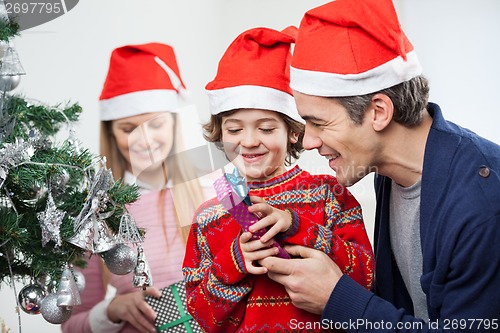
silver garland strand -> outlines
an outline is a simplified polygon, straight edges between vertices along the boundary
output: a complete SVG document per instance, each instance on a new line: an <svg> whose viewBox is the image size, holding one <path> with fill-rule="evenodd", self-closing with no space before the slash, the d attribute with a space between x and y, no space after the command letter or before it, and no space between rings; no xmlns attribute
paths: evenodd
<svg viewBox="0 0 500 333"><path fill-rule="evenodd" d="M4 182L7 177L9 169L21 163L30 159L34 152L33 150L32 143L24 141L22 138L16 138L15 143L5 143L1 149L0 147L0 188L2 187Z"/></svg>
<svg viewBox="0 0 500 333"><path fill-rule="evenodd" d="M32 149L37 150L46 149L50 148L52 143L51 142L48 138L42 135L39 130L35 128L32 128L28 130L28 142L32 145Z"/></svg>
<svg viewBox="0 0 500 333"><path fill-rule="evenodd" d="M51 192L49 190L46 207L44 212L37 213L37 217L39 221L42 233L42 246L45 246L48 242L52 240L55 244L56 247L60 247L62 243L60 235L60 227L66 212L59 210L56 206L53 199Z"/></svg>

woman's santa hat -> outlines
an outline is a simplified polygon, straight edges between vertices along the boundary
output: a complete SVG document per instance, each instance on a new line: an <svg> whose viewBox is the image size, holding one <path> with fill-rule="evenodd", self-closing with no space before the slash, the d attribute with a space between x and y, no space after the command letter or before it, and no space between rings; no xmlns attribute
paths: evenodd
<svg viewBox="0 0 500 333"><path fill-rule="evenodd" d="M291 86L293 90L306 94L318 96L335 97L362 95L379 91L411 79L421 74L422 70L413 47L402 30L394 7L391 0L337 0L308 11L302 19L291 65Z"/></svg>
<svg viewBox="0 0 500 333"><path fill-rule="evenodd" d="M240 34L230 45L219 62L216 78L205 86L209 99L209 107L211 114L215 115L225 111L246 108L270 110L282 113L299 122L305 123L298 113L290 86L290 74L289 69L291 58L290 48L295 39L297 27L289 27L282 31L278 31L268 28L261 27L248 30Z"/></svg>
<svg viewBox="0 0 500 333"><path fill-rule="evenodd" d="M117 48L112 52L108 72L99 101L101 120L112 120L152 112L175 112L179 107L179 101L185 92L186 88L181 78L174 51L171 46L159 43L150 43L138 45L129 45Z"/></svg>

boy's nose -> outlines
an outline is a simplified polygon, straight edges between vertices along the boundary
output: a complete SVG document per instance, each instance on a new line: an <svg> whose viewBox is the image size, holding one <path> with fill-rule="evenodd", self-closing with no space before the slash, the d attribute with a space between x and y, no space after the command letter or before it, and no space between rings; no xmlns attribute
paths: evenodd
<svg viewBox="0 0 500 333"><path fill-rule="evenodd" d="M241 141L241 145L247 147L252 147L257 146L259 145L259 141L257 137L257 136L252 133L249 133L245 134Z"/></svg>

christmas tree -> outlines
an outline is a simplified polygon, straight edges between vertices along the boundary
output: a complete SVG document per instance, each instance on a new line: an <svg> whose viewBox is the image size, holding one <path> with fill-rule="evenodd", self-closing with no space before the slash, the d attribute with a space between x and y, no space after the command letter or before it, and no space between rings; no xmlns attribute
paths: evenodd
<svg viewBox="0 0 500 333"><path fill-rule="evenodd" d="M118 274L127 274L135 268L136 254L123 244L129 243L138 244L142 241L142 231L138 230L133 219L127 212L125 205L138 199L138 188L114 181L110 170L105 168L105 161L82 147L75 135L72 124L77 121L82 110L79 104L48 106L11 93L19 82L21 75L25 74L11 39L18 34L19 26L7 16L4 2L0 0L0 287L5 284L16 290L14 282L19 281L26 285L18 293L18 304L24 312L31 314L41 313L47 321L58 324L69 318L72 306L79 304L79 291L84 284L72 269L73 265L84 268L90 254L101 255L112 272ZM66 131L67 139L59 143L55 138ZM124 264L116 260L126 260Z"/></svg>

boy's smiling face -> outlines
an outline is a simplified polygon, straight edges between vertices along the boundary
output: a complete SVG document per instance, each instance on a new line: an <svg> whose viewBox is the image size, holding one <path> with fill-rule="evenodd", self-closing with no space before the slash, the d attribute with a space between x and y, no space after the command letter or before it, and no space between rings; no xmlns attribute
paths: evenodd
<svg viewBox="0 0 500 333"><path fill-rule="evenodd" d="M285 159L287 155L287 147L289 140L294 144L297 140L296 135L288 136L288 129L286 124L279 113L273 111L257 109L240 109L233 113L222 118L222 140L224 144L224 150L227 156L247 179L249 181L263 181L281 174L286 171L285 166Z"/></svg>

